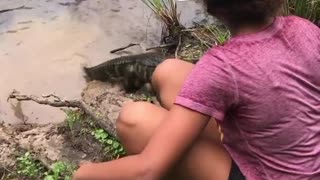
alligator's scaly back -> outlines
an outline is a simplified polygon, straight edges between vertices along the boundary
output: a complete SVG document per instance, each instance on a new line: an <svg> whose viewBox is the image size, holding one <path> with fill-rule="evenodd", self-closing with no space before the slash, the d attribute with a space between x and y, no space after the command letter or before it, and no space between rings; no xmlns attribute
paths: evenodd
<svg viewBox="0 0 320 180"><path fill-rule="evenodd" d="M151 82L151 77L153 72L158 64L159 64L166 59L165 54L161 52L149 52L151 53L146 53L135 55L119 57L105 62L93 67L88 68L84 68L85 73L86 71L87 77L91 80L97 80L104 81L112 83L118 83L122 84L127 91L131 91L136 90L142 87L146 83Z"/></svg>

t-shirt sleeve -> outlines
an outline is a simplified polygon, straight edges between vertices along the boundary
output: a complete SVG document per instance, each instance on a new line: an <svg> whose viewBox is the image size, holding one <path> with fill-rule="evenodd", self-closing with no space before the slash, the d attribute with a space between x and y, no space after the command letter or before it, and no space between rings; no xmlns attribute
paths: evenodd
<svg viewBox="0 0 320 180"><path fill-rule="evenodd" d="M228 63L224 59L220 57L212 50L204 55L194 67L191 72L186 79L176 99L175 104L182 106L212 117L218 120L222 121L224 118L226 113L231 106L236 103L237 95L237 90L235 81L231 72Z"/></svg>

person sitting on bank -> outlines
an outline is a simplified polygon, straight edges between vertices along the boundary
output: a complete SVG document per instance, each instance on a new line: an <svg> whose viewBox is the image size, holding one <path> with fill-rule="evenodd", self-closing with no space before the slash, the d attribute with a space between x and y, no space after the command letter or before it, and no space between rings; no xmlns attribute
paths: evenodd
<svg viewBox="0 0 320 180"><path fill-rule="evenodd" d="M119 116L117 127L118 135L130 156L109 162L83 164L74 175L75 180L94 179L117 180L147 180L170 179L197 180L238 180L242 179L255 180L287 180L320 179L320 31L318 27L305 19L294 16L277 16L283 0L205 0L208 12L226 24L232 33L231 39L223 45L214 47L207 51L196 65L179 60L171 59L165 61L157 67L153 75L152 83L162 101L162 107L144 102L129 103L124 106Z"/></svg>

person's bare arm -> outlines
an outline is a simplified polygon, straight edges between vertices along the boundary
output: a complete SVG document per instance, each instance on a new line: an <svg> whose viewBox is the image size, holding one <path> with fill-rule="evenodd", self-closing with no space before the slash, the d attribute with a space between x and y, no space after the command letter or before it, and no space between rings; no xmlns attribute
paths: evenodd
<svg viewBox="0 0 320 180"><path fill-rule="evenodd" d="M104 163L92 164L88 164L81 167L75 174L74 179L77 180L88 179L93 180L97 179L112 180L155 180L165 176L168 171L179 159L193 143L202 131L209 121L209 117L194 111L175 105L168 114L168 115L164 121L157 130L142 153L138 155L126 157L113 161Z"/></svg>

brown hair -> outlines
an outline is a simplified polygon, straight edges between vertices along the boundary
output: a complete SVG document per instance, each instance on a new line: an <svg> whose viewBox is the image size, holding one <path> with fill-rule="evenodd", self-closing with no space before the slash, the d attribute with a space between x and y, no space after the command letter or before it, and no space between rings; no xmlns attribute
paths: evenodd
<svg viewBox="0 0 320 180"><path fill-rule="evenodd" d="M267 22L271 18L276 15L281 6L282 6L283 0L204 0L206 5L207 5L207 9L208 13L212 15L225 22L228 26L238 27L244 25L260 25Z"/></svg>

